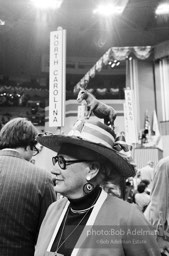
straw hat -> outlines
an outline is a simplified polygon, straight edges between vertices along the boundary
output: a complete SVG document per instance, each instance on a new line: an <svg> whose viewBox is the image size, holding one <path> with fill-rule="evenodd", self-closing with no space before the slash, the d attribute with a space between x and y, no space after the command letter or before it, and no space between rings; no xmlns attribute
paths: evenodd
<svg viewBox="0 0 169 256"><path fill-rule="evenodd" d="M113 130L108 126L98 121L93 122L88 120L80 120L77 121L68 135L53 135L39 134L37 137L37 141L44 146L56 152L58 152L62 144L69 144L83 147L91 150L99 154L109 160L112 164L112 172L113 168L118 171L120 175L126 178L130 177L135 175L135 170L132 164L129 163L131 159L130 156L121 157L120 152L113 148L115 144L117 146L118 141L115 140L115 134ZM124 155L124 151L123 153L122 155Z"/></svg>

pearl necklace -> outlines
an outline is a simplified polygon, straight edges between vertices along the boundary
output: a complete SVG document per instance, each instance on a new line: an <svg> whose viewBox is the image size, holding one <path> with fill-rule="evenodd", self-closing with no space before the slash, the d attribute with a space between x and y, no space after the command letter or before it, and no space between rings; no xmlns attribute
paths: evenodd
<svg viewBox="0 0 169 256"><path fill-rule="evenodd" d="M98 199L100 195L101 191L100 191L97 197L91 206L85 209L79 210L75 210L70 207L71 212L75 214L82 214L88 211L94 207L96 203L96 202Z"/></svg>
<svg viewBox="0 0 169 256"><path fill-rule="evenodd" d="M75 210L71 208L70 207L71 212L77 214L75 213L82 214L93 208L95 205L94 203L93 205L85 209L81 210Z"/></svg>

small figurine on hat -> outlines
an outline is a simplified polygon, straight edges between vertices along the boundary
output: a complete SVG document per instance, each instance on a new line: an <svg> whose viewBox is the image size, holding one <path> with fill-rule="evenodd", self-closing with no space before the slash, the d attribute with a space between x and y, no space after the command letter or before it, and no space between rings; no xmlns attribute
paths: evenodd
<svg viewBox="0 0 169 256"><path fill-rule="evenodd" d="M93 94L92 94L88 91L85 89L81 88L78 94L77 99L78 102L81 103L84 101L86 101L87 107L87 112L88 110L87 117L85 118L89 119L92 113L99 118L100 118L104 119L104 123L107 125L111 125L111 126L114 130L114 122L116 118L116 112L114 108L96 99Z"/></svg>

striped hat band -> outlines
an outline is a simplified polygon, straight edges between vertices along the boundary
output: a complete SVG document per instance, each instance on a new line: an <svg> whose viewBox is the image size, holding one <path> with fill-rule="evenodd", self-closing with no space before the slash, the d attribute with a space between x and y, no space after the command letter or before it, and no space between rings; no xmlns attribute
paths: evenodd
<svg viewBox="0 0 169 256"><path fill-rule="evenodd" d="M102 144L102 145L112 149L115 139L112 132L110 127L104 125L100 122L92 122L94 123L84 121L82 120L78 120L73 127L73 129L69 132L68 136L80 138L85 140L91 142L98 144Z"/></svg>

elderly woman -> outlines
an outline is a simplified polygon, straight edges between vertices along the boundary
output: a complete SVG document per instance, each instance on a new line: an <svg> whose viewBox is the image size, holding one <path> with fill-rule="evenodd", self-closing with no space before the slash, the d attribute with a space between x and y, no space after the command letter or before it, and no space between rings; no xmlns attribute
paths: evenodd
<svg viewBox="0 0 169 256"><path fill-rule="evenodd" d="M39 143L58 153L52 160L55 166L56 184L55 188L57 192L63 195L63 198L50 206L41 227L36 247L35 256L59 255L70 256L101 256L114 255L119 256L126 255L130 256L141 255L160 255L154 236L154 233L148 224L143 215L135 206L130 204L115 196L107 194L102 188L102 184L114 175L125 178L135 175L133 166L129 164L127 160L122 157L113 149L115 144L115 135L112 129L100 122L78 121L68 136L64 135L39 135L37 139Z"/></svg>

